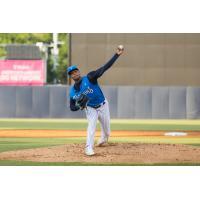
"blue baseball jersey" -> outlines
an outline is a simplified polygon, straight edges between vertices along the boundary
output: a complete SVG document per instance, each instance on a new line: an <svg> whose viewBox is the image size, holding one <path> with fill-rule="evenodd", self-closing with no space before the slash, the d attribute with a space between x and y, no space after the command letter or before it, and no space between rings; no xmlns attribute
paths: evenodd
<svg viewBox="0 0 200 200"><path fill-rule="evenodd" d="M91 83L88 78L87 76L83 76L82 79L80 86L80 90L76 90L73 85L70 89L70 98L74 99L75 101L82 93L85 94L89 99L88 104L86 105L91 106L96 106L102 103L105 99L105 98L101 89L98 84L98 82L95 84Z"/></svg>

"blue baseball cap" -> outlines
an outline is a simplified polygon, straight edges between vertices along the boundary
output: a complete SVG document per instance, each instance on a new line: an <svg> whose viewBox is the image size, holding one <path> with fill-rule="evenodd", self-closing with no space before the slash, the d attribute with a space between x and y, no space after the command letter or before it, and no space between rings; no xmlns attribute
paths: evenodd
<svg viewBox="0 0 200 200"><path fill-rule="evenodd" d="M71 72L75 70L79 70L77 66L78 65L75 65L68 67L67 70L67 72L69 76Z"/></svg>

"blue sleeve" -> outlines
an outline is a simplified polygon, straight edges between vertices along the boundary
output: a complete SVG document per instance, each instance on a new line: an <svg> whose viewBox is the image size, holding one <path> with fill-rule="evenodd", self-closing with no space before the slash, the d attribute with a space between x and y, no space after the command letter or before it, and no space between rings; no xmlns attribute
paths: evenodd
<svg viewBox="0 0 200 200"><path fill-rule="evenodd" d="M102 76L104 72L110 68L118 58L119 56L118 54L114 54L114 56L104 65L95 71L92 71L87 74L88 79L91 81L91 82L96 83L98 78Z"/></svg>

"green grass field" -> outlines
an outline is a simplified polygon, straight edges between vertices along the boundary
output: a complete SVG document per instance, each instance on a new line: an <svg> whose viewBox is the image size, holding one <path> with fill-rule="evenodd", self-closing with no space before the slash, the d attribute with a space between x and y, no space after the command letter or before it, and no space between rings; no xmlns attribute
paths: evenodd
<svg viewBox="0 0 200 200"><path fill-rule="evenodd" d="M163 131L200 131L200 120L111 120L111 130L133 130ZM87 121L79 119L78 120L48 119L0 119L0 130L4 130L29 129L34 130L41 129L48 130L52 129L57 130L86 130L87 125ZM36 148L39 147L44 147L67 144L74 143L84 143L86 138L0 138L0 152L15 150ZM155 137L151 136L147 137L142 137L116 138L112 138L110 142L127 142L132 143L136 142L147 143L160 143L181 144L194 145L200 147L200 138L186 138L176 137L172 138L164 137ZM107 164L99 164L91 163L93 164L81 163L45 163L21 161L0 161L0 165L3 166L7 165L12 166L23 166L61 166L70 165L74 166L87 165L109 165ZM123 163L121 164L111 164L115 166L124 165ZM177 165L192 165L186 163L183 164L179 163ZM194 163L193 165L200 165L200 163ZM139 163L137 164L131 164L134 165L144 165ZM174 165L169 163L164 165ZM162 165L161 163L155 165ZM99 124L98 127L99 130Z"/></svg>
<svg viewBox="0 0 200 200"><path fill-rule="evenodd" d="M120 130L127 131L131 130L152 131L200 131L200 120L111 120L111 129L114 130ZM35 130L39 129L50 130L85 130L87 126L87 121L83 119L72 120L70 119L16 119L0 119L0 129L30 129ZM99 125L98 123L97 129L99 129Z"/></svg>

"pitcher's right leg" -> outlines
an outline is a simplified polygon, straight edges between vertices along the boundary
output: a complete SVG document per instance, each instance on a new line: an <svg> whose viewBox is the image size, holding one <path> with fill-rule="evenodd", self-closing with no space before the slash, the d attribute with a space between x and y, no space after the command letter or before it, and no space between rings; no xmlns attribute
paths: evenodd
<svg viewBox="0 0 200 200"><path fill-rule="evenodd" d="M101 137L99 141L98 142L97 146L101 146L106 143L107 143L110 135L110 118L109 105L107 100L106 99L106 104L105 104L100 108L99 113L99 119L101 126Z"/></svg>

